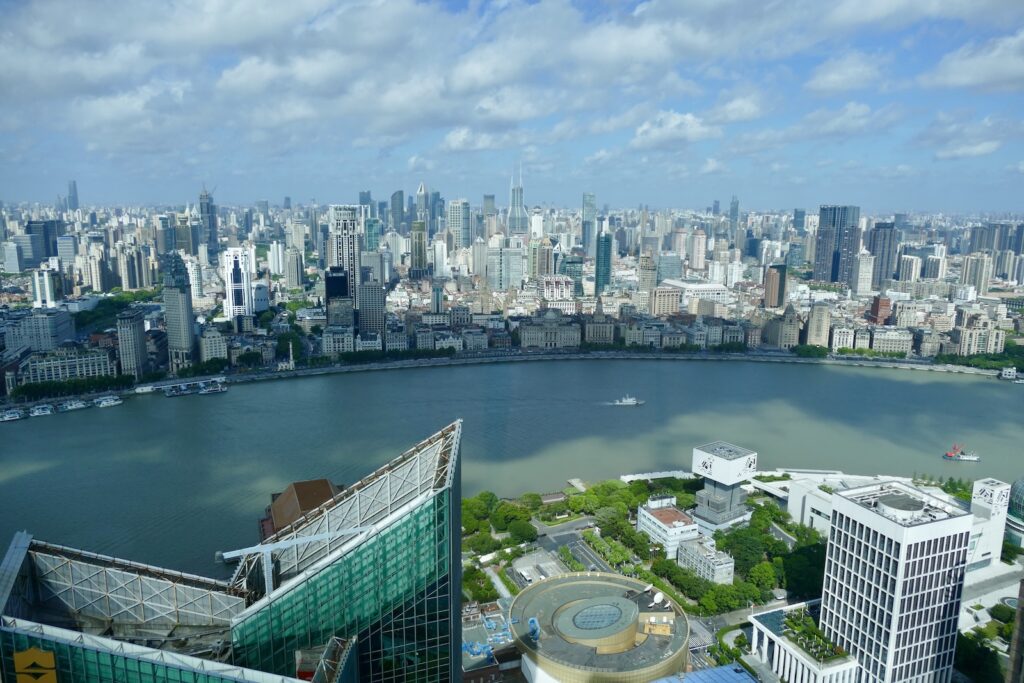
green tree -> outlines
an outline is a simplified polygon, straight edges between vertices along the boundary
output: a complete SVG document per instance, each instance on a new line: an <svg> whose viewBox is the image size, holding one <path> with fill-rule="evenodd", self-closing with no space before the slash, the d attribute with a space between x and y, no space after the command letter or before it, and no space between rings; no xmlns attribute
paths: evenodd
<svg viewBox="0 0 1024 683"><path fill-rule="evenodd" d="M776 572L773 564L767 561L763 561L753 566L748 574L749 581L762 590L769 590L775 587L777 579Z"/></svg>
<svg viewBox="0 0 1024 683"><path fill-rule="evenodd" d="M525 493L520 498L520 502L531 511L536 512L542 507L542 500L540 494L536 493Z"/></svg>
<svg viewBox="0 0 1024 683"><path fill-rule="evenodd" d="M538 533L535 527L528 521L518 519L514 519L509 523L508 528L510 535L517 543L530 542L536 541Z"/></svg>
<svg viewBox="0 0 1024 683"><path fill-rule="evenodd" d="M491 513L490 517L490 521L495 530L502 532L508 530L508 526L512 521L517 520L529 521L531 516L529 511L525 508L509 501L500 501Z"/></svg>

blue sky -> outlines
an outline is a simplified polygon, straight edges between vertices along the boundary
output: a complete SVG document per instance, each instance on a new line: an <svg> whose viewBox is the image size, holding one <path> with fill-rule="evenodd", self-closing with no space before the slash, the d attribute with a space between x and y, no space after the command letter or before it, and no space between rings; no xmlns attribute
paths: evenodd
<svg viewBox="0 0 1024 683"><path fill-rule="evenodd" d="M576 205L583 190L614 206L703 207L737 194L743 208L813 207L820 203L857 203L869 211L1020 211L1024 177L1024 4L1019 0L659 0L635 3L560 0L430 3L407 0L248 2L217 0L98 2L51 0L0 5L0 200L52 202L75 177L83 203L193 203L204 182L222 204L315 199L320 203L353 201L361 188L384 200L395 188L413 192L421 179L448 198L469 197L475 205L487 191L506 203L510 170L522 162L528 204Z"/></svg>

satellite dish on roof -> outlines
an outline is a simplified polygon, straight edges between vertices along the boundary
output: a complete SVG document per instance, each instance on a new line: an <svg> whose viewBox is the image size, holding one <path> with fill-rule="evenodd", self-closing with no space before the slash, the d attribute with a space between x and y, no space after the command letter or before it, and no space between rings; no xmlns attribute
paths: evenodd
<svg viewBox="0 0 1024 683"><path fill-rule="evenodd" d="M650 592L654 587L653 584L648 584L644 589L644 593Z"/></svg>
<svg viewBox="0 0 1024 683"><path fill-rule="evenodd" d="M653 600L655 605L659 605L663 601L664 597L663 593L659 591L655 595Z"/></svg>

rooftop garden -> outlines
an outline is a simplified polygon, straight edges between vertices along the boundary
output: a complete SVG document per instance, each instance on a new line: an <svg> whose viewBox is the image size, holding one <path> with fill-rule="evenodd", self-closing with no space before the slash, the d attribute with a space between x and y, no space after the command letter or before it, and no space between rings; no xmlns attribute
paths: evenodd
<svg viewBox="0 0 1024 683"><path fill-rule="evenodd" d="M813 617L809 615L804 608L787 614L784 620L784 635L796 644L814 659L822 663L842 658L848 655L844 649L832 643L819 628Z"/></svg>

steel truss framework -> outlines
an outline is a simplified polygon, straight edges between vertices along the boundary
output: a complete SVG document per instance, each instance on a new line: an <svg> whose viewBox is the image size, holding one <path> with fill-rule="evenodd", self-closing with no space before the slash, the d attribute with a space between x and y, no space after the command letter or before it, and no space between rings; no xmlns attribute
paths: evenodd
<svg viewBox="0 0 1024 683"><path fill-rule="evenodd" d="M383 467L267 539L267 544L299 537L313 536L339 530L378 524L414 500L451 486L454 473L453 463L459 449L462 422L458 420L413 447ZM278 570L282 582L312 566L343 547L359 534L352 534L290 547L277 552ZM251 574L260 571L259 555L250 555L240 563L231 582L237 589L255 588L261 581L249 581Z"/></svg>

